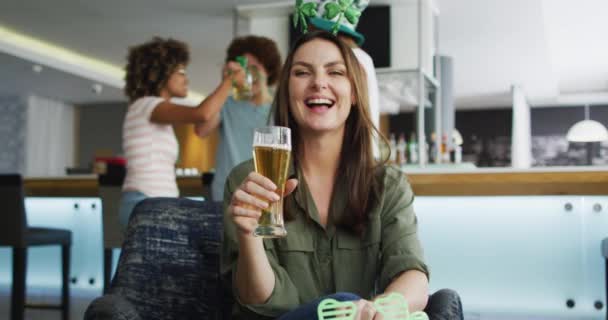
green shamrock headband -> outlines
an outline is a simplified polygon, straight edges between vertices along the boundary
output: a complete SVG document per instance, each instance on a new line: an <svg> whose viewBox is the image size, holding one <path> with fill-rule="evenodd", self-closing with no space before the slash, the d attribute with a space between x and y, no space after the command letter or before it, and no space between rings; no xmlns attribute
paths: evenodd
<svg viewBox="0 0 608 320"><path fill-rule="evenodd" d="M310 1L304 0L296 0L295 10L293 18L294 27L299 27L304 34L308 31L308 24L311 23L317 28L331 32L335 35L340 31L355 38L360 45L365 38L355 30L362 12L368 6L369 0L314 0Z"/></svg>

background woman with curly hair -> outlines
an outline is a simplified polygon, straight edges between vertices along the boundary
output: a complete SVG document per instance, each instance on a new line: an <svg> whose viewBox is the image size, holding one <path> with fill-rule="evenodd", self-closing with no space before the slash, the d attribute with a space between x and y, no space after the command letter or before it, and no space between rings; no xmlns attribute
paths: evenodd
<svg viewBox="0 0 608 320"><path fill-rule="evenodd" d="M193 108L176 104L169 100L174 97L185 98L188 92L188 81L186 70L189 60L189 50L186 44L178 40L155 37L150 41L130 48L126 70L126 81L125 92L130 102L123 126L123 148L127 162L127 174L124 182L119 217L121 223L126 226L133 207L140 201L147 197L177 197L179 193L176 182L175 165L178 155L178 144L172 124L195 123L204 126L215 120L230 93L233 82L243 83L245 72L236 62L228 62L224 68L222 80L216 89L198 106Z"/></svg>
<svg viewBox="0 0 608 320"><path fill-rule="evenodd" d="M253 75L252 96L247 100L238 100L228 96L220 111L211 120L198 124L195 129L198 135L202 137L207 135L219 126L220 130L220 141L216 155L216 161L215 174L211 189L213 200L222 201L225 181L232 168L238 164L251 158L252 154L251 144L253 140L253 130L257 127L266 125L273 97L268 88L276 83L281 69L281 59L280 54L274 41L265 37L250 35L233 39L227 50L226 62L230 63L238 56L246 56L248 61L248 67Z"/></svg>

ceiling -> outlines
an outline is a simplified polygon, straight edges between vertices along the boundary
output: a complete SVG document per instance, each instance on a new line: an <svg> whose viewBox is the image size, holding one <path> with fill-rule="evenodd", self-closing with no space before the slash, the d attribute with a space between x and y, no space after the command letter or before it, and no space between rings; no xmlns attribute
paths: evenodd
<svg viewBox="0 0 608 320"><path fill-rule="evenodd" d="M508 91L513 83L522 86L533 104L555 104L569 97L579 97L568 101L581 102L608 94L608 67L608 43L603 40L608 21L601 15L608 11L608 0L580 0L575 2L562 0L437 0L440 11L439 51L454 58L454 90L458 106L510 106ZM226 48L233 34L232 12L235 6L267 3L271 0L128 0L85 1L59 0L44 2L33 0L1 0L0 5L0 25L20 33L119 67L124 66L127 47L147 40L156 35L175 37L187 42L191 46L192 60L189 70L191 88L202 94L212 91L218 80ZM0 95L14 90L39 92L77 103L97 102L103 99L124 100L120 90L108 88L99 95L91 94L91 81L45 67L42 73L33 73L31 63L3 54L0 61ZM386 0L382 3L396 3L403 0Z"/></svg>
<svg viewBox="0 0 608 320"><path fill-rule="evenodd" d="M454 57L455 91L457 105L470 107L499 105L510 106L509 88L513 85L521 86L530 102L536 106L564 104L607 103L608 98L608 42L604 41L608 23L604 16L608 10L608 0L582 0L575 2L568 0L439 0L440 16L440 52Z"/></svg>
<svg viewBox="0 0 608 320"><path fill-rule="evenodd" d="M26 95L31 93L40 96L76 104L89 104L112 101L127 101L123 97L122 90L118 88L100 84L96 82L75 75L37 64L31 62L8 54L0 53L0 96Z"/></svg>
<svg viewBox="0 0 608 320"><path fill-rule="evenodd" d="M167 37L174 37L189 43L192 61L189 72L191 88L201 93L206 93L213 89L218 80L226 48L233 35L232 11L237 3L242 4L263 3L268 1L252 0L179 0L175 1L155 0L118 0L94 1L55 0L51 3L34 0L1 0L0 5L0 24L17 32L111 64L120 67L124 66L128 47L145 41L156 35ZM78 89L63 91L66 97L79 96ZM0 82L5 83L12 81L5 72L0 72ZM118 94L113 99L123 99L122 94ZM63 81L60 76L56 81ZM0 68L5 69L4 63Z"/></svg>

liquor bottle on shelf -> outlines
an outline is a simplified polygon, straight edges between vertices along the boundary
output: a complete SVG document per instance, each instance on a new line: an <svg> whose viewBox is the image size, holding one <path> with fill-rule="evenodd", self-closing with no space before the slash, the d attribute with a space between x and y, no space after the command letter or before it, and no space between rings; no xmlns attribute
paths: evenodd
<svg viewBox="0 0 608 320"><path fill-rule="evenodd" d="M438 149L436 135L433 131L431 134L430 140L430 144L428 150L428 155L429 163L439 163L440 159L437 155L437 147Z"/></svg>
<svg viewBox="0 0 608 320"><path fill-rule="evenodd" d="M440 153L441 157L441 162L444 163L450 163L450 154L448 150L447 141L447 135L443 133L442 137Z"/></svg>
<svg viewBox="0 0 608 320"><path fill-rule="evenodd" d="M422 140L424 144L422 153L418 153L419 159L419 163L422 164L428 164L429 162L429 151L430 149L429 144L426 139L426 136L422 135Z"/></svg>
<svg viewBox="0 0 608 320"><path fill-rule="evenodd" d="M459 164L462 163L462 146L460 145L455 145L454 150L454 162L455 164Z"/></svg>
<svg viewBox="0 0 608 320"><path fill-rule="evenodd" d="M405 134L401 133L398 140L396 150L397 148L396 163L399 167L400 167L404 166L407 162L406 152L407 146L405 138Z"/></svg>
<svg viewBox="0 0 608 320"><path fill-rule="evenodd" d="M453 155L452 159L455 164L459 164L462 163L462 149L463 139L460 133L457 129L453 129L451 137L452 139L452 144L454 147L452 151Z"/></svg>
<svg viewBox="0 0 608 320"><path fill-rule="evenodd" d="M389 143L390 155L389 159L389 163L391 164L395 164L396 162L396 151L397 153L396 146L396 142L394 133L392 133L390 134Z"/></svg>
<svg viewBox="0 0 608 320"><path fill-rule="evenodd" d="M416 135L415 133L411 133L410 138L408 145L408 150L409 156L408 158L410 163L414 164L418 163L419 159L418 154L418 145Z"/></svg>

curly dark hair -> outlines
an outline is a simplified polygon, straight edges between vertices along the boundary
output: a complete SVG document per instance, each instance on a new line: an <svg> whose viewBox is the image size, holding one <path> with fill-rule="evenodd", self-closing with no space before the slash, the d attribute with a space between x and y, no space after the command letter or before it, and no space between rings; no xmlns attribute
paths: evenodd
<svg viewBox="0 0 608 320"><path fill-rule="evenodd" d="M169 78L179 65L188 65L190 55L188 45L184 42L169 38L165 39L158 37L154 37L151 41L135 46L129 48L127 60L124 92L129 98L131 102L143 96L152 95L158 96Z"/></svg>
<svg viewBox="0 0 608 320"><path fill-rule="evenodd" d="M262 64L266 70L268 75L267 80L267 85L274 85L278 79L281 69L281 65L282 63L280 53L275 42L269 38L260 36L248 35L250 36L238 37L233 39L227 50L226 62L230 61L234 61L236 57L248 53L256 57Z"/></svg>

